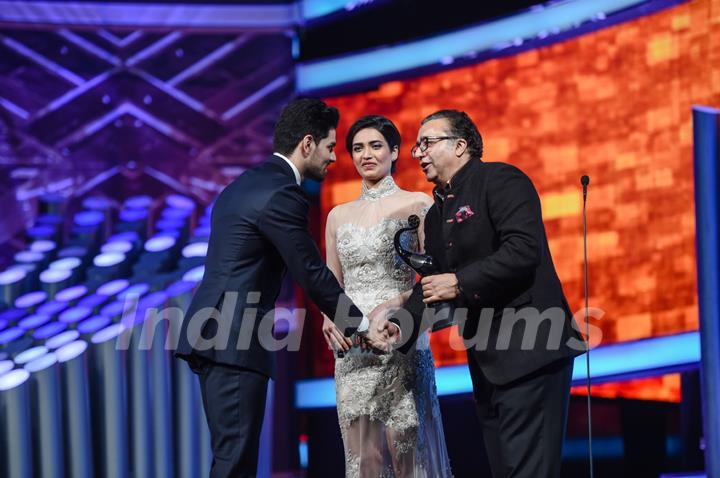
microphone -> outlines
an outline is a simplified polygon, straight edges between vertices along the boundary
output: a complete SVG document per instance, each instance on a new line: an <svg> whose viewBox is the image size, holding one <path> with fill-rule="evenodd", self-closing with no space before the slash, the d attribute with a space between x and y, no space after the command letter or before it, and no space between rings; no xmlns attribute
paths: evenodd
<svg viewBox="0 0 720 478"><path fill-rule="evenodd" d="M583 199L586 200L587 196L587 188L589 184L590 180L589 176L584 174L581 178L581 183L583 187Z"/></svg>
<svg viewBox="0 0 720 478"><path fill-rule="evenodd" d="M584 267L584 281L585 307L586 341L587 340L586 362L587 372L587 408L588 432L589 478L594 478L594 468L593 455L592 434L591 389L590 360L590 353L589 314L589 309L588 300L589 296L588 279L587 237L587 219L586 212L587 190L590 180L588 175L582 175L581 182L583 189L583 209L582 213L583 219L583 245Z"/></svg>

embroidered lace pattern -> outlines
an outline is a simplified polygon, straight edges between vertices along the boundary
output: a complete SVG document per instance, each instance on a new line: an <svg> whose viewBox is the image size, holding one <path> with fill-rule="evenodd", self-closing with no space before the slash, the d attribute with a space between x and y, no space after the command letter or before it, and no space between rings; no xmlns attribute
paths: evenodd
<svg viewBox="0 0 720 478"><path fill-rule="evenodd" d="M336 359L335 372L338 415L346 452L346 477L451 477L436 390L433 359L427 332L420 336L416 349L406 355L398 352L385 355L377 355L354 348L341 359ZM340 215L354 220L338 220L335 232L335 245L346 293L366 315L377 305L413 287L415 273L397 255L392 244L395 232L406 225L408 215L414 213L424 216L429 204L411 201L409 207L385 204L383 210L396 211L392 218L366 208L368 200L374 208L380 202L408 202L399 188L389 176L371 190L363 186L360 202L351 203ZM416 234L404 234L403 244L407 249L418 250L418 239ZM368 222L369 213L376 220Z"/></svg>

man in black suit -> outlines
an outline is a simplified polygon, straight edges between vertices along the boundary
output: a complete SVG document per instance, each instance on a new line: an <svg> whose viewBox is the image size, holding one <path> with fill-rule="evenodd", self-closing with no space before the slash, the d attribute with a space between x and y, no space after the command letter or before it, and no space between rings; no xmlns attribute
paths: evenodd
<svg viewBox="0 0 720 478"><path fill-rule="evenodd" d="M482 138L468 114L454 110L441 110L422 120L413 152L428 180L436 184L434 191L435 202L425 218L425 251L436 259L443 273L426 277L415 288L406 305L415 322L415 328L404 347L409 347L418 331L428 326L426 305L439 301L453 301L460 311L467 311L467 319L458 321L467 348L467 357L486 448L494 477L559 477L574 357L582 353L585 345L574 321L553 264L542 219L539 197L530 179L516 167L502 163L482 162Z"/></svg>
<svg viewBox="0 0 720 478"><path fill-rule="evenodd" d="M336 128L340 117L337 109L315 99L299 99L290 103L280 114L273 139L274 155L261 165L246 172L226 187L218 197L212 209L212 225L203 279L186 314L181 331L177 356L186 360L199 376L203 403L210 429L213 453L211 477L254 477L256 473L259 441L265 405L268 378L275 378L274 357L266 345L272 341L268 327L259 327L267 313L272 313L286 269L318 306L348 337L356 333L377 349L386 350L398 332L382 318L364 317L360 311L344 294L334 276L321 260L318 249L308 230L308 202L300 186L303 176L322 181L335 158Z"/></svg>

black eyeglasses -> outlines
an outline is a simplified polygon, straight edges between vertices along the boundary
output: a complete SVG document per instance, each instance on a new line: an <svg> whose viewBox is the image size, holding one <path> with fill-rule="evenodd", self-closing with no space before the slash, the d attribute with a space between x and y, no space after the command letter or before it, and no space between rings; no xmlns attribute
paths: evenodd
<svg viewBox="0 0 720 478"><path fill-rule="evenodd" d="M443 140L454 139L460 138L457 136L438 136L434 137L424 137L418 142L414 145L411 151L411 155L414 157L417 151L426 152L431 145Z"/></svg>

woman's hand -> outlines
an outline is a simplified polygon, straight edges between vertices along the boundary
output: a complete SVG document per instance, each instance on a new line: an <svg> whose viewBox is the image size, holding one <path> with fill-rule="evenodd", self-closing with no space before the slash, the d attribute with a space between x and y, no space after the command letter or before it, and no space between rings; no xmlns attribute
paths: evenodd
<svg viewBox="0 0 720 478"><path fill-rule="evenodd" d="M331 320L327 317L325 315L322 329L324 337L330 349L336 352L340 351L345 352L349 351L353 344L352 339L344 336Z"/></svg>

